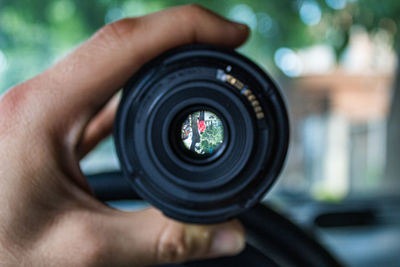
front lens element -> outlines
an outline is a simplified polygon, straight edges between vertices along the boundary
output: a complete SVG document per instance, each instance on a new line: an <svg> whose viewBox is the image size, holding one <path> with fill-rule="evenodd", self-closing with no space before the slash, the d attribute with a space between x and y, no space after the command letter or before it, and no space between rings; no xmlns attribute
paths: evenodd
<svg viewBox="0 0 400 267"><path fill-rule="evenodd" d="M205 110L199 110L188 115L182 125L181 130L181 139L185 147L189 150L199 155L212 155L216 153L224 141L224 127L220 118L215 114L209 111Z"/></svg>

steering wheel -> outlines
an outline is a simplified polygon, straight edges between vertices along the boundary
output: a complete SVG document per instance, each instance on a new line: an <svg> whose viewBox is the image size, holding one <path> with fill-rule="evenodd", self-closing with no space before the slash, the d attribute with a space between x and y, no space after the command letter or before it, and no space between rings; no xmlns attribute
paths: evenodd
<svg viewBox="0 0 400 267"><path fill-rule="evenodd" d="M245 227L247 236L247 245L243 252L236 256L178 264L161 265L171 267L185 266L192 267L206 267L223 266L227 267L236 266L256 267L265 266L306 266L310 267L335 266L342 266L334 257L310 236L288 220L267 206L259 204L238 217ZM102 201L125 200L140 200L140 198L135 192L129 183L123 177L121 173L115 172L87 176L89 182L97 198Z"/></svg>

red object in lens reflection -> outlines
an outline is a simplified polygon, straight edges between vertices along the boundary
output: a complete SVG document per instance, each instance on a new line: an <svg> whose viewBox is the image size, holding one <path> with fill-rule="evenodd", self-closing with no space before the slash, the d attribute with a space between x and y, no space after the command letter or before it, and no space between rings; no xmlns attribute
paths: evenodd
<svg viewBox="0 0 400 267"><path fill-rule="evenodd" d="M203 133L206 129L206 127L204 119L204 111L200 111L200 115L198 119L198 129L200 133Z"/></svg>

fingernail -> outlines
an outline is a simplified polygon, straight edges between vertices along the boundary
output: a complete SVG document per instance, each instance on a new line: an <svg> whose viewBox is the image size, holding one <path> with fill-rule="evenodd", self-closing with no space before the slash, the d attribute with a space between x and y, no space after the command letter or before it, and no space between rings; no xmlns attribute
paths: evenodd
<svg viewBox="0 0 400 267"><path fill-rule="evenodd" d="M210 254L217 256L227 256L236 254L240 252L244 248L245 244L245 240L244 236L240 233L231 229L226 229L222 228L215 231L213 237L210 249Z"/></svg>

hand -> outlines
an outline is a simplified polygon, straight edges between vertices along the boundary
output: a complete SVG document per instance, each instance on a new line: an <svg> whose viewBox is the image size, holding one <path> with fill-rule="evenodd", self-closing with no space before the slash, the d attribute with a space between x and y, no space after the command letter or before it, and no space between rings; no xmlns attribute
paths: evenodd
<svg viewBox="0 0 400 267"><path fill-rule="evenodd" d="M248 34L247 26L230 22L196 5L190 5L171 9L138 18L125 19L108 25L99 30L94 36L54 66L34 78L11 89L0 99L0 265L12 266L140 266L236 254L243 249L245 241L243 228L237 220L218 225L206 226L183 224L164 217L160 212L152 208L137 212L122 212L106 206L95 199L79 166L79 160L111 132L118 99L112 98L132 74L146 62L166 50L182 44L198 42L235 47L244 42Z"/></svg>

